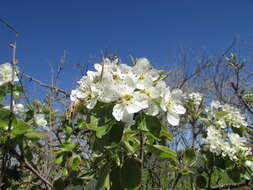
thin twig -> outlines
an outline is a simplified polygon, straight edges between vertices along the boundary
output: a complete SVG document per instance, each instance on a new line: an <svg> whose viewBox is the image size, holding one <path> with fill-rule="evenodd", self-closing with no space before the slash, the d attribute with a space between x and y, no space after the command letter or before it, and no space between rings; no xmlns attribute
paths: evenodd
<svg viewBox="0 0 253 190"><path fill-rule="evenodd" d="M140 152L141 168L141 186L140 188L144 187L144 135L143 131L140 131Z"/></svg>
<svg viewBox="0 0 253 190"><path fill-rule="evenodd" d="M23 72L20 72L21 76L23 76L34 82L35 82L44 87L55 90L56 92L60 92L66 95L66 97L69 97L70 95L70 93L60 88L50 85L39 80Z"/></svg>

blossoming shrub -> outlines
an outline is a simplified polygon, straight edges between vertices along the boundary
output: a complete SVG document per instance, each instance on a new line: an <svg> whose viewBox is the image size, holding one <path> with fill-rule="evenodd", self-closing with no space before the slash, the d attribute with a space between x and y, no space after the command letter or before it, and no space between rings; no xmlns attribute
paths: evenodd
<svg viewBox="0 0 253 190"><path fill-rule="evenodd" d="M95 71L88 71L86 76L80 79L78 88L72 91L71 98L73 102L73 106L77 106L80 110L77 116L82 125L93 132L90 141L90 145L96 156L101 162L102 171L106 167L106 171L102 175L115 176L115 180L119 180L125 172L132 175L124 176L120 183L116 182L111 178L111 188L118 184L116 189L127 188L135 188L139 186L141 182L141 167L143 159L142 154L147 154L151 153L163 158L167 158L174 169L178 171L182 174L187 174L191 173L190 163L195 159L195 149L189 149L185 151L185 163L180 163L176 156L176 153L167 146L167 142L173 138L169 131L170 126L176 126L180 124L180 115L184 114L182 126L193 121L198 125L192 126L197 128L202 139L202 147L198 150L207 155L206 159L212 159L216 157L220 157L225 160L234 162L229 169L235 170L239 168L241 173L246 172L245 168L252 168L252 155L251 150L247 145L247 139L245 136L244 129L247 125L245 117L241 115L239 110L228 105L222 105L218 102L212 102L210 106L205 104L203 95L195 92L185 96L180 89L172 89L166 85L164 72L154 69L146 58L141 58L133 61L132 67L122 63L117 59L113 61L109 59L105 59L99 64L94 65ZM134 168L131 167L132 163L136 163ZM203 188L206 184L200 184ZM203 175L198 177L204 179ZM99 183L105 185L107 182ZM133 177L133 184L130 183ZM114 173L116 169L118 174ZM213 153L212 158L209 157ZM127 180L127 184L123 183Z"/></svg>
<svg viewBox="0 0 253 190"><path fill-rule="evenodd" d="M0 108L0 132L1 154L17 161L36 176L33 180L41 183L44 189L84 189L82 188L119 190L128 189L144 189L144 181L148 178L146 164L152 156L165 160L169 170L163 175L171 175L176 173L170 188L174 189L181 176L194 176L195 184L200 188L211 188L211 172L216 169L226 173L235 183L244 180L251 181L253 169L253 158L248 135L245 129L248 125L246 116L241 114L240 110L229 105L215 101L205 100L204 94L196 93L184 93L179 89L172 88L166 85L167 76L165 72L152 67L147 58L134 59L131 65L124 64L118 59L105 58L101 62L94 65L94 69L81 78L76 89L72 90L70 97L71 105L62 115L36 100L25 105L20 103L24 89L17 83L12 86L11 82L18 82L18 68L12 68L11 64L0 65L0 96L1 103ZM42 138L58 139L58 144L54 143L50 149L57 172L51 170L49 174L57 177L51 179L39 174L39 170L32 164L34 160L40 161L40 155L33 152L34 148L40 148L47 146ZM177 152L170 147L170 141L174 139L171 128L191 126L192 134L192 145ZM12 174L17 176L14 181L21 180L25 174L14 163L11 168L1 168L6 174L0 180L5 188L21 188L11 184ZM12 105L6 105L9 101L13 91L14 96ZM56 131L53 127L53 121L60 127ZM1 166L7 161L3 158Z"/></svg>

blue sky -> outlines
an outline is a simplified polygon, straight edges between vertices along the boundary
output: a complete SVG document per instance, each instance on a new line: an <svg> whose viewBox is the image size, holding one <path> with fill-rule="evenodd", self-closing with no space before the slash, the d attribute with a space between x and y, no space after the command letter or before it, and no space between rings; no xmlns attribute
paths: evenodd
<svg viewBox="0 0 253 190"><path fill-rule="evenodd" d="M247 0L135 0L77 0L73 1L61 0L22 0L10 0L1 2L0 11L0 17L6 20L11 24L19 31L20 35L18 42L17 56L21 63L20 66L26 72L46 82L50 81L50 65L56 66L66 49L67 55L66 68L62 74L64 76L59 84L62 88L69 89L75 87L75 81L79 78L78 71L75 66L78 63L86 63L89 58L93 61L98 59L101 50L106 50L110 53L115 53L122 57L124 61L129 62L129 56L142 57L148 57L157 67L164 68L170 68L174 63L173 58L178 55L180 47L186 47L195 50L199 50L204 49L211 53L217 53L229 46L235 36L241 39L253 44L253 0ZM12 41L14 35L4 27L0 25L0 64L10 60L10 49L7 45Z"/></svg>

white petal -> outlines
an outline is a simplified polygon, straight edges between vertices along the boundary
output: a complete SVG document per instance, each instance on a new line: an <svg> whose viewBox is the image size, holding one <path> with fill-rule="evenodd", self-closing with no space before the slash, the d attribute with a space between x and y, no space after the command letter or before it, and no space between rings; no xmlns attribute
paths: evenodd
<svg viewBox="0 0 253 190"><path fill-rule="evenodd" d="M182 101L183 97L183 92L179 89L175 89L171 92L171 96L174 98L172 99L176 99Z"/></svg>
<svg viewBox="0 0 253 190"><path fill-rule="evenodd" d="M135 104L139 106L141 109L145 109L148 108L149 104L148 99L149 101L149 97L147 95L140 93L136 92L138 93L134 93L134 98Z"/></svg>
<svg viewBox="0 0 253 190"><path fill-rule="evenodd" d="M186 110L182 105L178 104L174 104L172 110L174 112L177 114L183 114L187 111Z"/></svg>
<svg viewBox="0 0 253 190"><path fill-rule="evenodd" d="M130 126L134 124L135 122L133 119L133 115L135 114L129 114L129 113L125 111L123 115L122 121L126 123L127 123L128 126Z"/></svg>
<svg viewBox="0 0 253 190"><path fill-rule="evenodd" d="M168 87L165 91L164 98L167 103L168 99L169 101L171 97L171 93L169 88Z"/></svg>
<svg viewBox="0 0 253 190"><path fill-rule="evenodd" d="M93 109L95 106L97 102L97 99L92 99L87 103L86 107L89 109Z"/></svg>
<svg viewBox="0 0 253 190"><path fill-rule="evenodd" d="M146 109L146 114L149 115L154 116L158 115L159 111L159 108L155 103L151 102L147 110Z"/></svg>
<svg viewBox="0 0 253 190"><path fill-rule="evenodd" d="M179 116L178 115L174 113L168 112L167 115L167 119L168 121L171 125L176 126L179 124Z"/></svg>
<svg viewBox="0 0 253 190"><path fill-rule="evenodd" d="M149 87L150 93L150 97L154 99L159 98L161 94L160 95L160 90L159 89L155 87L151 87L150 89Z"/></svg>
<svg viewBox="0 0 253 190"><path fill-rule="evenodd" d="M118 121L122 120L125 110L125 106L121 104L116 104L113 108L113 113L112 114L117 121Z"/></svg>
<svg viewBox="0 0 253 190"><path fill-rule="evenodd" d="M166 112L167 110L166 103L164 99L163 98L160 104L160 108L161 106L162 110Z"/></svg>
<svg viewBox="0 0 253 190"><path fill-rule="evenodd" d="M131 103L127 105L126 106L127 112L130 113L135 113L139 112L142 108L140 107L136 104L135 103L134 101L133 103Z"/></svg>

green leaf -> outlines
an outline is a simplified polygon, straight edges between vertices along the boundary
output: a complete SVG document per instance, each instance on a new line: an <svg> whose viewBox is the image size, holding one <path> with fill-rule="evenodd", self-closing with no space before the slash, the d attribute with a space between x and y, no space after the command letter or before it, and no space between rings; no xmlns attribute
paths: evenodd
<svg viewBox="0 0 253 190"><path fill-rule="evenodd" d="M249 155L247 156L246 156L245 160L253 161L253 155Z"/></svg>
<svg viewBox="0 0 253 190"><path fill-rule="evenodd" d="M18 135L24 135L30 128L30 127L27 123L20 119L14 118L13 122L12 123L13 128L12 131L12 138L17 136Z"/></svg>
<svg viewBox="0 0 253 190"><path fill-rule="evenodd" d="M161 145L148 145L146 146L148 150L149 151L154 154L162 158L176 158L176 153L169 148L165 146Z"/></svg>
<svg viewBox="0 0 253 190"><path fill-rule="evenodd" d="M109 138L109 144L115 143L116 144L120 142L121 141L124 129L124 123L120 122L118 122L114 124L111 128L108 134Z"/></svg>
<svg viewBox="0 0 253 190"><path fill-rule="evenodd" d="M61 164L63 162L63 158L64 158L63 154L58 155L55 159L55 163L57 164Z"/></svg>
<svg viewBox="0 0 253 190"><path fill-rule="evenodd" d="M76 155L72 156L69 160L69 164L71 169L75 171L77 170L79 165L80 165L81 161L81 159L79 155Z"/></svg>
<svg viewBox="0 0 253 190"><path fill-rule="evenodd" d="M76 144L68 143L64 143L66 144L62 144L60 147L62 151L68 152L72 152L76 146Z"/></svg>
<svg viewBox="0 0 253 190"><path fill-rule="evenodd" d="M225 171L226 167L226 160L225 162L224 158L219 157L215 157L214 163L216 167L221 168L219 169L224 169Z"/></svg>
<svg viewBox="0 0 253 190"><path fill-rule="evenodd" d="M149 132L153 134L155 137L159 138L160 136L161 129L161 125L160 121L157 117L145 115L145 118L146 126Z"/></svg>
<svg viewBox="0 0 253 190"><path fill-rule="evenodd" d="M147 127L147 125L146 118L144 113L140 113L142 114L138 115L137 122L137 128L140 130L145 131L149 131Z"/></svg>
<svg viewBox="0 0 253 190"><path fill-rule="evenodd" d="M192 148L185 150L184 154L183 159L185 163L189 163L193 161L196 157L196 154L194 149Z"/></svg>
<svg viewBox="0 0 253 190"><path fill-rule="evenodd" d="M227 173L230 179L231 179L236 183L240 182L240 176L243 171L241 170L243 169L237 168L235 166L235 168L228 170L227 169Z"/></svg>
<svg viewBox="0 0 253 190"><path fill-rule="evenodd" d="M110 168L110 164L107 164L105 165L100 169L99 174L98 180L95 188L97 190L99 190L104 187L108 187L109 189L109 176Z"/></svg>
<svg viewBox="0 0 253 190"><path fill-rule="evenodd" d="M55 190L63 190L65 188L65 184L63 180L60 178L58 179L53 182L53 186Z"/></svg>
<svg viewBox="0 0 253 190"><path fill-rule="evenodd" d="M162 125L161 127L160 136L161 137L165 137L169 140L172 140L173 138L173 134L169 132L167 128Z"/></svg>
<svg viewBox="0 0 253 190"><path fill-rule="evenodd" d="M100 138L105 135L110 131L111 127L111 126L109 123L108 125L100 126L102 127L97 127L95 131L96 131L96 135L99 139Z"/></svg>
<svg viewBox="0 0 253 190"><path fill-rule="evenodd" d="M9 118L10 114L10 110L2 108L0 108L0 119L4 119Z"/></svg>
<svg viewBox="0 0 253 190"><path fill-rule="evenodd" d="M69 174L69 173L67 169L68 168L64 168L63 167L62 172L64 176L68 176Z"/></svg>
<svg viewBox="0 0 253 190"><path fill-rule="evenodd" d="M196 181L196 185L200 188L205 188L205 187L207 183L207 181L205 177L201 175L199 175L198 177L197 175Z"/></svg>
<svg viewBox="0 0 253 190"><path fill-rule="evenodd" d="M120 181L122 185L123 188L132 189L137 187L140 186L141 182L141 163L137 160L133 158L129 158L125 160L123 166L120 171Z"/></svg>
<svg viewBox="0 0 253 190"><path fill-rule="evenodd" d="M27 131L25 134L25 136L29 139L36 139L34 140L39 139L45 135L45 133L40 131L30 130L32 131Z"/></svg>

